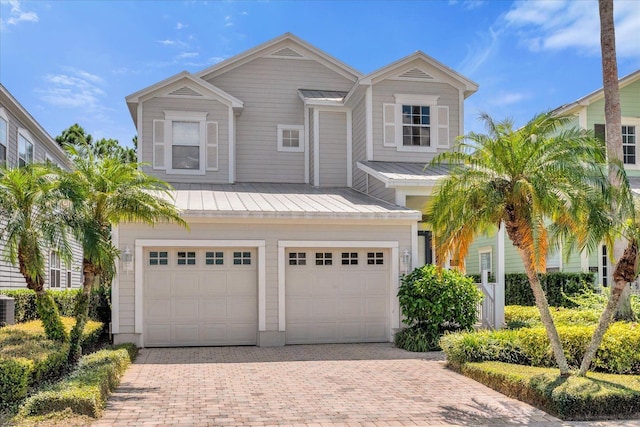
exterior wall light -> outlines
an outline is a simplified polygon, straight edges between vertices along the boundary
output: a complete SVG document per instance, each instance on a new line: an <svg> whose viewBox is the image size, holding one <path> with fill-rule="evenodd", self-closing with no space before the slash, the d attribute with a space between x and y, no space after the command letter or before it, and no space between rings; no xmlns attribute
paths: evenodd
<svg viewBox="0 0 640 427"><path fill-rule="evenodd" d="M405 249L402 255L402 259L403 265L404 274L409 274L411 271L411 253L407 250Z"/></svg>
<svg viewBox="0 0 640 427"><path fill-rule="evenodd" d="M127 246L121 254L121 258L123 270L128 273L133 270L133 254L130 248Z"/></svg>

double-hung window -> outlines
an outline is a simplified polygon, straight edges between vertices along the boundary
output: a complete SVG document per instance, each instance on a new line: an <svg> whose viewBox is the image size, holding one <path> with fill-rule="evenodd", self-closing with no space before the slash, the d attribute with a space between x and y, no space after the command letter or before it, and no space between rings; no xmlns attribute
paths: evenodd
<svg viewBox="0 0 640 427"><path fill-rule="evenodd" d="M434 152L439 148L449 148L449 107L445 105L438 105L439 97L434 95L400 94L394 94L395 103L383 103L383 147L394 147L397 151Z"/></svg>
<svg viewBox="0 0 640 427"><path fill-rule="evenodd" d="M632 126L622 125L622 136L623 158L623 163L635 165L637 161L636 156L636 127Z"/></svg>
<svg viewBox="0 0 640 427"><path fill-rule="evenodd" d="M5 165L7 157L8 133L8 118L3 108L0 108L0 166Z"/></svg>
<svg viewBox="0 0 640 427"><path fill-rule="evenodd" d="M61 264L61 260L59 254L55 251L51 251L50 254L49 267L50 271L49 282L49 288L61 288L61 279L62 279L61 275L62 271Z"/></svg>
<svg viewBox="0 0 640 427"><path fill-rule="evenodd" d="M33 162L34 150L34 146L31 140L30 136L27 131L23 129L18 129L18 166L21 167Z"/></svg>
<svg viewBox="0 0 640 427"><path fill-rule="evenodd" d="M153 120L153 169L165 169L167 174L180 174L203 175L207 171L218 171L218 122L207 121L207 112L165 111L165 120Z"/></svg>

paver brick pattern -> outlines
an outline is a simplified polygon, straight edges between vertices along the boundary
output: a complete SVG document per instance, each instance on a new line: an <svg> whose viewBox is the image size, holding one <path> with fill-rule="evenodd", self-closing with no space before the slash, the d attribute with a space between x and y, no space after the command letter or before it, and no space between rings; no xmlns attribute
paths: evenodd
<svg viewBox="0 0 640 427"><path fill-rule="evenodd" d="M386 344L288 346L279 348L233 347L142 349L137 360L126 373L121 384L110 398L105 413L95 426L115 425L132 426L150 425L235 426L337 426L530 425L550 426L563 425L559 420L531 406L505 396L445 368L443 353L409 353Z"/></svg>

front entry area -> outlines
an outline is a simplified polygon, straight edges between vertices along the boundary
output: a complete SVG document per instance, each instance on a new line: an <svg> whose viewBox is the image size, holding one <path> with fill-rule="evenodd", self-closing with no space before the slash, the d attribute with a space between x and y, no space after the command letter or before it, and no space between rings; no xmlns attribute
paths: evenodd
<svg viewBox="0 0 640 427"><path fill-rule="evenodd" d="M258 322L257 259L255 248L230 247L187 247L183 248L165 247L151 247L144 250L144 333L145 347L199 346L257 345Z"/></svg>
<svg viewBox="0 0 640 427"><path fill-rule="evenodd" d="M388 249L365 248L288 248L285 253L286 337L286 344L379 342L388 342L390 338L390 254Z"/></svg>

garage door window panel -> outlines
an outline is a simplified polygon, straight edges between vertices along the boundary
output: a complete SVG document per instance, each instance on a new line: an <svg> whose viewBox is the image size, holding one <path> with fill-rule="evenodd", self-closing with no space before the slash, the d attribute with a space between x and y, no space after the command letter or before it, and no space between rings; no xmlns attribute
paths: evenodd
<svg viewBox="0 0 640 427"><path fill-rule="evenodd" d="M291 252L293 253L289 253L289 265L297 265L302 266L306 265L306 253L304 252Z"/></svg>
<svg viewBox="0 0 640 427"><path fill-rule="evenodd" d="M324 265L325 266L332 265L332 253L328 252L316 252L315 257L315 265L320 266Z"/></svg>
<svg viewBox="0 0 640 427"><path fill-rule="evenodd" d="M208 265L224 265L224 254L225 253L216 251L217 252L211 252L207 251L205 254L205 264Z"/></svg>
<svg viewBox="0 0 640 427"><path fill-rule="evenodd" d="M181 251L177 252L177 265L196 265L196 252L194 251Z"/></svg>
<svg viewBox="0 0 640 427"><path fill-rule="evenodd" d="M356 252L342 252L341 259L342 266L343 265L358 265L358 253Z"/></svg>
<svg viewBox="0 0 640 427"><path fill-rule="evenodd" d="M382 252L368 252L367 255L367 264L370 265L384 265L384 253Z"/></svg>
<svg viewBox="0 0 640 427"><path fill-rule="evenodd" d="M164 265L164 266L168 265L168 252L164 251L150 251L149 254L149 265L152 266Z"/></svg>
<svg viewBox="0 0 640 427"><path fill-rule="evenodd" d="M251 252L234 252L233 255L233 264L236 265L251 265Z"/></svg>

